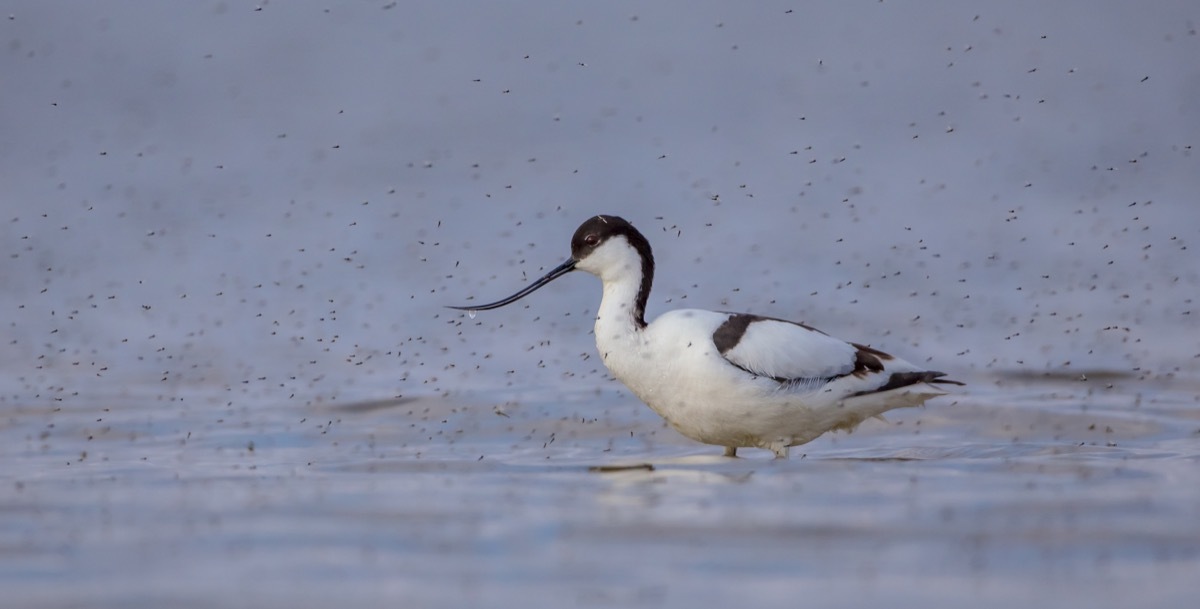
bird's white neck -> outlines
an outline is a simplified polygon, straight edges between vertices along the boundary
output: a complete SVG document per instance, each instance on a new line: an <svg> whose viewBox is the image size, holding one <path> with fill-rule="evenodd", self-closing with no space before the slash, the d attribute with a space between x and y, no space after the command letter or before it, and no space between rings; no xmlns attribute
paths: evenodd
<svg viewBox="0 0 1200 609"><path fill-rule="evenodd" d="M597 276L603 283L603 297L597 317L597 327L598 335L602 324L611 329L624 328L624 332L633 332L645 326L644 312L653 276L653 260L647 246L645 252L640 252L622 235L603 243L577 264L576 268Z"/></svg>
<svg viewBox="0 0 1200 609"><path fill-rule="evenodd" d="M642 330L645 326L644 309L653 275L653 259L643 259L650 253L642 254L622 236L604 243L578 264L577 268L595 275L603 281L603 295L596 318L595 329L596 340L601 356L608 360L607 352L624 352L641 339Z"/></svg>
<svg viewBox="0 0 1200 609"><path fill-rule="evenodd" d="M604 281L602 298L596 317L594 329L597 350L604 364L615 377L628 384L636 370L629 368L638 365L641 360L638 356L645 342L644 322L636 305L641 282L640 273L633 273L628 276Z"/></svg>
<svg viewBox="0 0 1200 609"><path fill-rule="evenodd" d="M641 285L641 272L636 272L621 277L604 281L602 299L597 314L595 329L598 338L602 335L631 335L639 332L644 325L643 313L638 307L637 300Z"/></svg>

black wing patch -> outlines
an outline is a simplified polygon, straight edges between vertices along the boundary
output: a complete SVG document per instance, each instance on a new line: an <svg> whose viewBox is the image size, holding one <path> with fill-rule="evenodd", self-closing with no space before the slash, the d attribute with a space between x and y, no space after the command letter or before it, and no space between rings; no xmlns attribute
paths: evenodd
<svg viewBox="0 0 1200 609"><path fill-rule="evenodd" d="M736 346L741 340L751 323L758 320L758 316L746 314L733 314L717 328L713 335L713 341L719 352L723 355Z"/></svg>

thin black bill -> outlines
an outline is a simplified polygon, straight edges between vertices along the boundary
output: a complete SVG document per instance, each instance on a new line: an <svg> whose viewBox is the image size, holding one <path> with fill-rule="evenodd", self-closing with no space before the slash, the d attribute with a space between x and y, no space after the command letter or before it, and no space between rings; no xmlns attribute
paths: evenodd
<svg viewBox="0 0 1200 609"><path fill-rule="evenodd" d="M489 304L466 306L451 306L447 308L466 311L478 311L496 309L507 305L519 300L544 286L559 277L574 270L577 262L573 259L569 259L522 290L504 299Z"/></svg>

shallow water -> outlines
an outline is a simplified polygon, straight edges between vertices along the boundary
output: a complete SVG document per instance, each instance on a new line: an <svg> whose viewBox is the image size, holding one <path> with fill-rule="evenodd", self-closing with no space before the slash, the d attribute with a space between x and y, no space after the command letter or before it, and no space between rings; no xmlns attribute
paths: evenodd
<svg viewBox="0 0 1200 609"><path fill-rule="evenodd" d="M0 607L650 606L1193 607L1200 570L1200 260L1199 21L1194 0L1014 2L957 0L926 9L889 1L580 3L316 2L12 2L0 23ZM624 215L652 240L657 265L647 318L680 307L743 311L807 322L838 337L871 345L970 383L955 394L798 448L782 463L754 450L733 461L679 436L605 374L590 336L599 283L575 273L514 306L472 316L443 308L505 297L564 260L574 227L597 212Z"/></svg>
<svg viewBox="0 0 1200 609"><path fill-rule="evenodd" d="M673 434L643 406L623 397L567 396L567 402L497 406L485 400L429 398L307 407L201 408L202 394L167 404L133 395L114 398L105 406L10 410L0 431L0 458L9 465L0 520L0 585L14 606L150 607L155 606L387 604L437 606L519 601L529 606L678 606L744 603L778 606L800 597L827 606L877 604L948 607L1044 605L1182 607L1192 602L1200 559L1200 426L1194 387L1124 378L1113 380L981 379L963 393L795 449L792 460L776 461L760 450L734 460ZM632 466L595 472L593 466Z"/></svg>

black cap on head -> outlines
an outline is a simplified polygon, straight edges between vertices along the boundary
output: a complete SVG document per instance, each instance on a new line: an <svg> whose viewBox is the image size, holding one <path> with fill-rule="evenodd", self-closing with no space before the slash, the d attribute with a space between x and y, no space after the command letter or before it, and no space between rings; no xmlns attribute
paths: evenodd
<svg viewBox="0 0 1200 609"><path fill-rule="evenodd" d="M598 215L590 218L579 226L572 237L571 246L572 257L576 260L581 260L602 243L617 235L624 235L637 234L641 236L628 221L618 216Z"/></svg>

